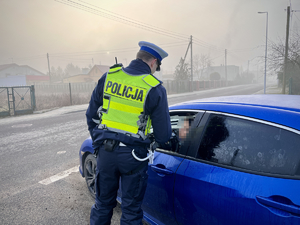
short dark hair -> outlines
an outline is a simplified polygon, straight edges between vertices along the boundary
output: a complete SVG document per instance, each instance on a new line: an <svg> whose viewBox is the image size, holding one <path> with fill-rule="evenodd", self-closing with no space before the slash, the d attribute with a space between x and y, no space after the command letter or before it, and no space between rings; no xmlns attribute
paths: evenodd
<svg viewBox="0 0 300 225"><path fill-rule="evenodd" d="M141 50L137 53L136 57L137 59L141 59L148 62L149 61L153 59L155 59L155 57L149 53L145 51Z"/></svg>

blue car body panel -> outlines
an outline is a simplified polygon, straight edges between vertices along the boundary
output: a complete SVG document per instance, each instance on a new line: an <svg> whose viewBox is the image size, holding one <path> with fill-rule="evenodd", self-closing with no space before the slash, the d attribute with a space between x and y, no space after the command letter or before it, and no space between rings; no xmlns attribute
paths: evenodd
<svg viewBox="0 0 300 225"><path fill-rule="evenodd" d="M79 163L80 161L79 172L80 172L82 176L84 176L83 171L83 155L88 154L93 154L94 152L92 145L92 140L90 137L86 139L81 146L79 153Z"/></svg>
<svg viewBox="0 0 300 225"><path fill-rule="evenodd" d="M173 190L175 179L175 175L178 168L183 159L183 158L159 152L155 152L153 164L149 164L148 168L148 180L146 192L143 203L142 208L144 211L145 215L155 222L161 224L176 224L173 206Z"/></svg>
<svg viewBox="0 0 300 225"><path fill-rule="evenodd" d="M299 176L289 177L255 173L250 171L242 170L229 166L225 166L215 163L193 158L189 153L193 150L191 145L186 156L159 149L155 152L153 164L148 164L148 184L142 207L144 211L144 220L150 224L207 224L211 225L215 224L222 225L272 224L276 225L287 224L300 225L300 180ZM274 95L252 95L248 96L232 96L204 99L179 104L171 106L170 110L175 111L198 110L218 112L248 117L273 123L292 128L299 134L300 128L300 96ZM82 155L93 153L92 143L91 139L87 139L82 145L79 153L80 161L80 171L82 175ZM117 200L121 202L121 193L119 189ZM193 140L200 143L200 136ZM201 121L206 121L204 116Z"/></svg>
<svg viewBox="0 0 300 225"><path fill-rule="evenodd" d="M272 224L276 225L289 224L300 224L300 208L294 205L300 205L300 195L298 194L300 186L300 180L284 179L257 175L220 167L196 161L185 159L180 166L176 174L176 179L174 187L174 205L175 213L178 224L208 224L212 225L216 224L220 225L225 224L235 225ZM288 207L280 209L284 205ZM265 202L263 200L267 198Z"/></svg>

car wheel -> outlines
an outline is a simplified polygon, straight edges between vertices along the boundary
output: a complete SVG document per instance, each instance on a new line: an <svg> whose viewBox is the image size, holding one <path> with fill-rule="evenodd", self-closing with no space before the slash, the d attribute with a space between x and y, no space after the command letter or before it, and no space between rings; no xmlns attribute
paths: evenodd
<svg viewBox="0 0 300 225"><path fill-rule="evenodd" d="M92 197L95 198L96 191L95 190L95 181L96 173L97 161L95 155L91 154L89 154L86 158L84 164L84 174L87 186Z"/></svg>

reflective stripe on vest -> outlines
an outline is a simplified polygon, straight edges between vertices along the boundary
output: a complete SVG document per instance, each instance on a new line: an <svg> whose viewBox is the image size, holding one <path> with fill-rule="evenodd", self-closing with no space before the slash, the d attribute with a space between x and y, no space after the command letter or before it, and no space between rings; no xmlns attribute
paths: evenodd
<svg viewBox="0 0 300 225"><path fill-rule="evenodd" d="M130 75L126 73L120 68L111 68L107 74L104 89L101 123L109 130L125 133L135 137L138 135L145 139L150 130L151 124L150 117L144 115L144 105L148 94L152 87L155 87L161 83L151 74L141 75Z"/></svg>

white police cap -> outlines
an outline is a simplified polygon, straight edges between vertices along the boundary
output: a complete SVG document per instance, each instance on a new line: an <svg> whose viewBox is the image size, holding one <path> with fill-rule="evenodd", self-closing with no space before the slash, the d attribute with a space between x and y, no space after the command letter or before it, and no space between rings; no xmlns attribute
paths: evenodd
<svg viewBox="0 0 300 225"><path fill-rule="evenodd" d="M163 61L161 60L168 56L168 53L166 52L162 49L156 45L152 43L143 41L141 41L138 43L141 48L140 47L140 51L145 51L149 53L159 60L159 62Z"/></svg>

